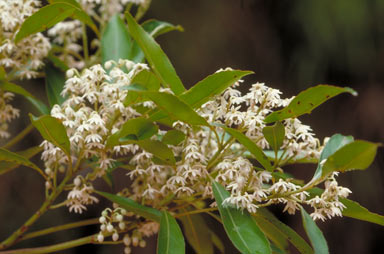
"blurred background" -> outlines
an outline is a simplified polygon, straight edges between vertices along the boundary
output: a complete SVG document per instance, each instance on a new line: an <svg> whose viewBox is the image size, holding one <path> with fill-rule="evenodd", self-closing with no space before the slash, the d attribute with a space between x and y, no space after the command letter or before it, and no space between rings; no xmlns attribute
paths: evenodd
<svg viewBox="0 0 384 254"><path fill-rule="evenodd" d="M231 67L235 69L252 70L255 74L245 79L244 90L257 81L281 90L284 97L290 97L307 88L319 84L329 84L351 87L360 93L358 97L342 94L316 109L312 114L301 117L303 122L310 125L320 139L338 133L376 142L383 142L384 134L384 8L383 0L241 0L154 0L144 19L153 18L184 26L184 33L174 32L160 37L158 41L172 62L185 85L189 87L220 68ZM24 168L0 176L0 240L18 227L37 210L42 201L43 183L36 173ZM343 217L318 223L328 241L330 253L381 253L384 227ZM353 191L350 197L373 212L384 214L384 152L381 147L372 166L365 171L355 171L340 175L339 183ZM42 218L35 228L43 228L58 220L62 223L99 216L101 209L97 208L83 215L69 214L66 208L51 212ZM40 246L72 239L77 236L97 232L97 227L70 231L21 244L20 247ZM122 246L104 247L88 245L59 253L122 253ZM299 178L308 179L315 170L314 165L301 165L286 170ZM21 109L23 117L12 128L15 134L29 123L25 113L28 107L24 100L18 100L13 104ZM281 219L304 235L300 215L290 216L284 214ZM30 85L29 91L44 92L44 80L38 80ZM38 144L40 137L35 131L25 142ZM237 253L228 241L224 241L227 245L227 253ZM133 250L133 253L155 253L151 251ZM276 210L279 214L282 209L277 206ZM153 238L152 245L157 244Z"/></svg>

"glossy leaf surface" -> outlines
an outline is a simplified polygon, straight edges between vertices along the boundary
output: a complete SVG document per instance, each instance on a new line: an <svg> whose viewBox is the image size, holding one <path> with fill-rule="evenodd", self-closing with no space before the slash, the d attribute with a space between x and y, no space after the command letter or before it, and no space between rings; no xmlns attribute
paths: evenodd
<svg viewBox="0 0 384 254"><path fill-rule="evenodd" d="M293 118L298 117L304 114L309 114L314 109L326 101L339 94L344 93L350 93L353 95L358 95L353 89L346 87L345 88L327 85L317 85L319 86L312 87L299 93L290 103L289 105L281 110L273 112L266 117L264 121L267 123L270 123L283 120L289 118Z"/></svg>
<svg viewBox="0 0 384 254"><path fill-rule="evenodd" d="M45 177L44 173L42 171L37 165L33 163L27 158L21 155L2 148L0 148L0 161L4 161L17 164L19 165L23 165L31 168L35 170L43 176ZM2 170L3 172L3 169L0 169L0 175Z"/></svg>
<svg viewBox="0 0 384 254"><path fill-rule="evenodd" d="M46 79L45 81L46 91L49 103L51 108L56 104L61 105L65 100L65 98L61 96L61 93L64 87L66 79L65 78L65 74L60 70L52 65L45 65L45 69Z"/></svg>
<svg viewBox="0 0 384 254"><path fill-rule="evenodd" d="M102 62L104 63L109 60L113 60L117 62L120 59L130 59L131 54L132 42L131 38L129 34L126 26L123 21L120 17L119 14L115 14L109 21L105 29L101 39L101 48Z"/></svg>
<svg viewBox="0 0 384 254"><path fill-rule="evenodd" d="M32 123L40 133L44 139L50 142L54 145L58 147L68 156L70 156L70 142L67 135L66 130L62 123L57 119L49 115L45 115L38 118L35 117L31 114L29 114Z"/></svg>
<svg viewBox="0 0 384 254"><path fill-rule="evenodd" d="M183 235L181 230L175 219L166 211L162 211L162 214L160 222L160 228L158 236L157 249L157 254L181 254L185 253L185 244Z"/></svg>
<svg viewBox="0 0 384 254"><path fill-rule="evenodd" d="M128 211L132 212L143 217L153 221L160 222L160 219L162 215L160 211L156 209L150 207L144 206L136 202L129 198L124 197L113 194L108 193L99 191L94 191L98 194L106 198L112 202L119 204L120 206Z"/></svg>
<svg viewBox="0 0 384 254"><path fill-rule="evenodd" d="M314 249L314 253L317 254L329 254L328 246L323 234L316 224L312 219L310 215L301 207L301 210L303 225L306 232Z"/></svg>
<svg viewBox="0 0 384 254"><path fill-rule="evenodd" d="M11 161L0 161L0 175L4 174L18 167L18 166L22 164L16 161L9 162ZM38 146L35 146L22 151L17 152L15 153L27 159L29 159L34 156L41 151L42 151L42 147Z"/></svg>
<svg viewBox="0 0 384 254"><path fill-rule="evenodd" d="M156 140L152 140L146 139L148 140L143 140L135 142L146 151L153 154L157 159L159 159L166 164L170 164L171 165L175 164L176 161L172 150L168 146L161 142Z"/></svg>
<svg viewBox="0 0 384 254"><path fill-rule="evenodd" d="M186 136L182 131L176 130L170 130L163 136L162 141L163 143L171 145L177 145L181 143L185 138Z"/></svg>
<svg viewBox="0 0 384 254"><path fill-rule="evenodd" d="M273 125L264 127L262 131L265 138L272 149L276 152L278 151L278 150L282 145L284 140L285 134L285 128L283 124L279 121Z"/></svg>
<svg viewBox="0 0 384 254"><path fill-rule="evenodd" d="M369 222L384 226L384 216L376 213L371 212L367 209L356 202L348 199L342 198L339 200L347 207L345 208L344 208L342 212L343 216L351 217L352 218Z"/></svg>
<svg viewBox="0 0 384 254"><path fill-rule="evenodd" d="M177 95L185 91L184 87L174 68L168 58L156 42L141 26L137 24L134 18L128 13L126 13L126 17L128 25L129 32L138 44L143 51L146 58L151 67L162 82L165 87L170 87L173 92Z"/></svg>
<svg viewBox="0 0 384 254"><path fill-rule="evenodd" d="M271 253L269 242L252 217L246 210L242 211L238 209L231 207L222 205L223 201L230 196L229 192L224 189L225 188L215 181L212 181L212 187L215 199L219 209L220 215L222 219L226 233L234 245L241 253L248 254L266 254Z"/></svg>

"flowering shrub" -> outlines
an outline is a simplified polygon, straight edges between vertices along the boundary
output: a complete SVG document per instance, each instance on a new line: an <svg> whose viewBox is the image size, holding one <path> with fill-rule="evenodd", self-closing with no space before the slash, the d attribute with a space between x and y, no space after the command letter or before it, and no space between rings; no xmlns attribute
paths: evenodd
<svg viewBox="0 0 384 254"><path fill-rule="evenodd" d="M150 1L56 0L39 9L40 1L33 0L1 1L0 90L0 138L10 138L6 127L20 112L10 104L14 93L21 94L35 105L42 115L37 117L30 114L32 124L40 133L43 139L40 147L29 148L30 153L7 150L34 128L29 127L9 141L0 151L0 159L6 162L0 172L5 173L21 164L34 169L45 179L46 198L40 209L23 225L0 244L0 249L6 249L26 238L26 231L49 209L67 207L69 212L83 213L103 197L113 202L112 207L106 207L97 219L77 222L36 232L36 236L85 225L100 224L100 230L97 234L60 244L26 250L16 249L4 253L49 253L88 243L122 243L125 253L131 253L131 246L145 247L147 237L158 233L157 253L185 253L184 235L196 253L214 253L214 246L224 252L221 241L205 221L204 212L222 224L230 240L241 253L286 253L290 242L301 253L328 253L328 247L324 237L314 221L325 221L335 216L346 216L384 225L384 217L370 212L347 198L352 191L338 184L337 179L340 172L368 168L375 156L378 144L337 134L321 142L312 131L311 127L302 123L298 117L311 111L329 99L342 93L357 94L352 89L326 85L312 87L291 98L282 98L280 91L259 83L253 84L245 94L238 89L243 83L242 78L252 72L226 68L217 71L186 91L169 60L154 39L158 35L181 28L162 21L148 20L139 25L138 21L149 7ZM311 243L307 243L301 236L277 219L266 207L283 204L282 211L290 214L301 213L304 227ZM45 76L50 106L45 105L22 87L11 82L15 80ZM305 182L285 172L284 166L303 162L318 164L312 180ZM111 186L115 170L127 170L126 186L114 194L109 190L99 191L93 182L101 177ZM42 169L28 159L41 151ZM68 196L63 203L55 203L60 194ZM88 40L87 32L93 32L94 40ZM176 221L183 223L183 233ZM124 8L126 23L122 20Z"/></svg>

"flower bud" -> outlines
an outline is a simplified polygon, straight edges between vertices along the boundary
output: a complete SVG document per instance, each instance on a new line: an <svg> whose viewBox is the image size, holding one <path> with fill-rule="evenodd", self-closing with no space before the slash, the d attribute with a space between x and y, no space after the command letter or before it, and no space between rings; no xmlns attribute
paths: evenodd
<svg viewBox="0 0 384 254"><path fill-rule="evenodd" d="M97 237L98 242L102 243L104 241L104 237L103 234L99 233Z"/></svg>
<svg viewBox="0 0 384 254"><path fill-rule="evenodd" d="M116 240L117 242L119 238L119 234L115 232L112 236L112 240L116 242Z"/></svg>
<svg viewBox="0 0 384 254"><path fill-rule="evenodd" d="M108 232L112 232L114 228L112 224L109 223L107 226L107 230Z"/></svg>

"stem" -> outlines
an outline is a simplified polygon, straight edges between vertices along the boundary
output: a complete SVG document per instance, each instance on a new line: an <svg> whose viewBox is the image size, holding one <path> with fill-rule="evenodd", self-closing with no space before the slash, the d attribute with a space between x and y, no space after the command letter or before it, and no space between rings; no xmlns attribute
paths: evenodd
<svg viewBox="0 0 384 254"><path fill-rule="evenodd" d="M48 234L57 232L61 231L78 227L96 224L100 223L99 222L99 218L92 218L94 219L90 219L76 222L58 226L52 227L45 229L33 232L27 234L23 237L20 238L20 241L36 237L42 236Z"/></svg>
<svg viewBox="0 0 384 254"><path fill-rule="evenodd" d="M38 211L33 215L18 229L14 232L5 240L1 243L0 244L0 250L5 249L9 247L19 241L24 233L28 230L31 225L37 220L48 210L50 206L63 190L65 186L67 181L71 178L71 172L70 174L67 170L67 174L56 190L52 192L50 196L46 199Z"/></svg>
<svg viewBox="0 0 384 254"><path fill-rule="evenodd" d="M7 149L18 143L20 141L35 128L34 127L32 124L29 124L27 127L5 144L2 148Z"/></svg>
<svg viewBox="0 0 384 254"><path fill-rule="evenodd" d="M0 252L0 254L17 254L21 253L30 254L41 254L55 252L83 245L85 244L96 243L96 239L97 235L92 235L90 236L89 236L70 241L62 243L52 245L43 247L31 248L19 249L7 251Z"/></svg>
<svg viewBox="0 0 384 254"><path fill-rule="evenodd" d="M208 208L197 210L190 211L188 212L175 215L176 218L186 216L192 214L204 213L207 212L215 211L219 208L213 207L215 208Z"/></svg>

